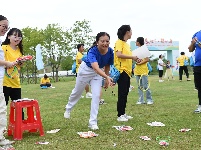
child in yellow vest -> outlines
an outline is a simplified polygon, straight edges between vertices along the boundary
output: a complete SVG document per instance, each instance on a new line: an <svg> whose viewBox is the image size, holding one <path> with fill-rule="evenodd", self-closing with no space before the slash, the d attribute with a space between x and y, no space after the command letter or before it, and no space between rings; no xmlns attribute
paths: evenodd
<svg viewBox="0 0 201 150"><path fill-rule="evenodd" d="M149 71L147 65L148 60L149 62L149 58L144 58L141 62L137 63L136 64L134 71L134 75L135 75L138 87L138 91L139 97L138 102L135 104L144 104L146 103L144 99L144 95L143 90L146 90L146 96L147 104L153 104L153 100L151 95L151 91L149 87L148 79L148 75ZM140 46L144 45L144 38L142 37L138 37L136 42L136 46L142 47Z"/></svg>

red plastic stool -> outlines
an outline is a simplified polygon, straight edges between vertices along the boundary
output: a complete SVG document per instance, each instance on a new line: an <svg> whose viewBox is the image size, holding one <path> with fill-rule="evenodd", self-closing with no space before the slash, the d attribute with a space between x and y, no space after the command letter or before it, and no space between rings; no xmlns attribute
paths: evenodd
<svg viewBox="0 0 201 150"><path fill-rule="evenodd" d="M37 132L39 129L40 135L40 136L44 136L44 132L41 119L39 107L38 102L37 100L22 100L24 101L11 102L10 105L9 126L8 124L8 136L14 135L13 136L14 140L20 140L22 139L23 131L27 130L30 132ZM27 118L26 120L22 120L22 108L27 108ZM34 116L34 111L36 115L36 117L34 117Z"/></svg>

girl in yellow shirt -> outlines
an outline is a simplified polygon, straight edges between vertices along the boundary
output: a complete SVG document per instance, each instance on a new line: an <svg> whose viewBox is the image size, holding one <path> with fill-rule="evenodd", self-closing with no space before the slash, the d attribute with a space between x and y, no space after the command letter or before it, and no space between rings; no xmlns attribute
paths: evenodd
<svg viewBox="0 0 201 150"><path fill-rule="evenodd" d="M117 82L118 86L118 92L117 111L117 117L118 115L117 121L128 121L128 119L132 119L133 117L126 115L125 111L127 100L128 92L129 94L130 81L132 70L132 60L139 61L140 61L136 56L132 56L131 48L130 48L129 44L126 43L128 39L130 39L132 35L132 31L130 25L123 25L118 29L117 36L118 34L118 39L115 44L114 53L114 65L120 72L120 76Z"/></svg>
<svg viewBox="0 0 201 150"><path fill-rule="evenodd" d="M2 44L2 48L4 51L4 56L6 61L11 61L11 62L15 61L20 57L23 55L22 36L22 31L16 28L13 28L8 31L5 41ZM10 96L11 100L14 100L21 99L21 86L20 82L19 73L13 78L11 78L5 75L4 74L3 86L3 90L5 97L6 105L8 104L9 98ZM18 72L20 71L20 68L22 64L21 62L20 64L16 65ZM11 70L15 69L12 66Z"/></svg>

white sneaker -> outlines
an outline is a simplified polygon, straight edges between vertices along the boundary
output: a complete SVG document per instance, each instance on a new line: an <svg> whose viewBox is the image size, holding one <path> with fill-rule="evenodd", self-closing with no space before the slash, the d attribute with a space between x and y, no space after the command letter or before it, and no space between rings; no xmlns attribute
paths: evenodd
<svg viewBox="0 0 201 150"><path fill-rule="evenodd" d="M7 139L4 138L0 140L0 146L10 145L14 143L16 141L11 141Z"/></svg>
<svg viewBox="0 0 201 150"><path fill-rule="evenodd" d="M70 117L70 112L66 111L65 110L64 117L64 118L69 119Z"/></svg>
<svg viewBox="0 0 201 150"><path fill-rule="evenodd" d="M116 121L123 121L121 122L125 121L128 121L127 117L126 119L124 115L122 115L116 119L118 120Z"/></svg>
<svg viewBox="0 0 201 150"><path fill-rule="evenodd" d="M134 117L124 114L124 117L127 119L132 119Z"/></svg>
<svg viewBox="0 0 201 150"><path fill-rule="evenodd" d="M89 92L86 93L86 98L92 98L92 94Z"/></svg>
<svg viewBox="0 0 201 150"><path fill-rule="evenodd" d="M152 105L153 103L153 101L148 101L147 103L148 105Z"/></svg>
<svg viewBox="0 0 201 150"><path fill-rule="evenodd" d="M159 80L159 82L164 82L164 80Z"/></svg>
<svg viewBox="0 0 201 150"><path fill-rule="evenodd" d="M197 106L199 107L193 112L197 113L201 113L201 105Z"/></svg>
<svg viewBox="0 0 201 150"><path fill-rule="evenodd" d="M89 125L89 128L92 130L99 130L99 127L96 125Z"/></svg>
<svg viewBox="0 0 201 150"><path fill-rule="evenodd" d="M4 128L3 133L4 135L7 134L7 128Z"/></svg>
<svg viewBox="0 0 201 150"><path fill-rule="evenodd" d="M136 104L140 105L141 104L145 104L147 103L143 102L138 101Z"/></svg>
<svg viewBox="0 0 201 150"><path fill-rule="evenodd" d="M105 103L104 99L102 99L99 101L99 105L101 105Z"/></svg>
<svg viewBox="0 0 201 150"><path fill-rule="evenodd" d="M134 88L134 86L130 85L129 90L130 93Z"/></svg>

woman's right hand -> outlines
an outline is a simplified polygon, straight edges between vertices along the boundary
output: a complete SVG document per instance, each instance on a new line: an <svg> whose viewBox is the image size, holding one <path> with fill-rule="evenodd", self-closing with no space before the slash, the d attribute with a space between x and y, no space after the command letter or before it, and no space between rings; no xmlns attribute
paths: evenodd
<svg viewBox="0 0 201 150"><path fill-rule="evenodd" d="M8 68L10 68L17 64L17 62L12 62L6 61L5 67L6 66Z"/></svg>

